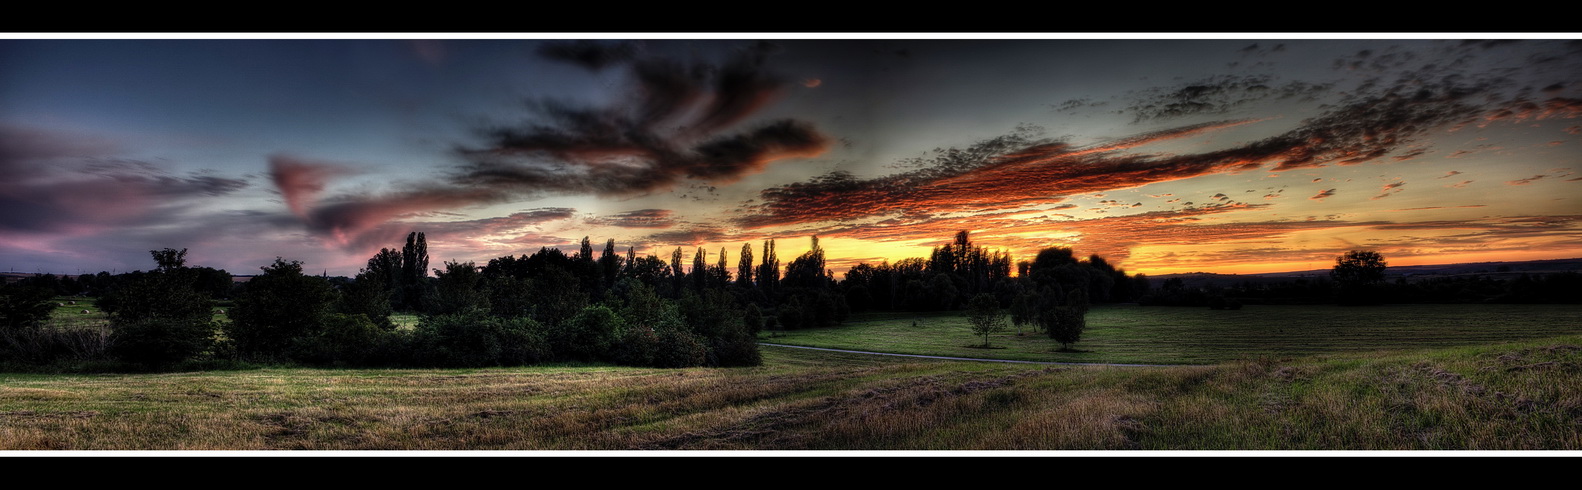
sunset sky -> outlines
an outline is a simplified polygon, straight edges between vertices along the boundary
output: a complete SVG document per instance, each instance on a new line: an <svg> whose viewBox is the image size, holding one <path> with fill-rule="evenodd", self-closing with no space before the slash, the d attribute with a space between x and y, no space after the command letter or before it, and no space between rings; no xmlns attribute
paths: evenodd
<svg viewBox="0 0 1582 490"><path fill-rule="evenodd" d="M790 262L817 234L837 275L856 263L924 256L959 230L971 230L974 242L1027 260L1042 246L1070 246L1083 256L1096 253L1132 273L1249 273L1326 268L1347 249L1377 249L1394 265L1582 257L1582 40L1276 39L868 39L598 39L468 39L411 35L429 39L0 39L0 271L67 273L151 269L150 248L189 248L188 263L252 275L277 256L302 261L308 271L353 276L380 247L398 248L408 231L425 231L432 265L532 253L545 245L572 251L584 236L668 258L672 249L727 251L733 268L743 244L775 239L781 263Z"/></svg>

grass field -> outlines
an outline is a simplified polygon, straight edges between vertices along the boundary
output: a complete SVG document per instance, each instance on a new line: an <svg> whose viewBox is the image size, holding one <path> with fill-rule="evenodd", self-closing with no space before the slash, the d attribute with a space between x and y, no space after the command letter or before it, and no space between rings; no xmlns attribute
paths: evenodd
<svg viewBox="0 0 1582 490"><path fill-rule="evenodd" d="M1166 364L1208 364L1247 359L1364 352L1385 349L1463 346L1582 333L1582 305L1462 305L1393 305L1372 307L1310 306L1247 306L1243 309L1218 311L1202 308L1106 305L1093 308L1087 318L1087 328L1072 352L1056 352L1060 345L1039 332L1017 336L1014 327L991 337L991 349L981 349L982 338L974 336L960 311L934 315L900 314L856 315L838 327L760 334L760 341L786 344L898 353L1043 361Z"/></svg>
<svg viewBox="0 0 1582 490"><path fill-rule="evenodd" d="M763 347L763 367L662 369L567 365L466 370L283 369L147 374L0 374L0 450L189 449L827 449L1582 449L1582 307L1529 305L1415 305L1362 308L1249 306L1242 310L1117 306L1095 307L1077 353L1059 353L1045 335L1005 333L993 338L994 349L980 349L960 313L937 315L864 315L835 328L797 331L765 341L880 351L1081 362L1218 363L1210 365L1129 368L938 361ZM103 314L82 302L58 308L56 321L105 322Z"/></svg>
<svg viewBox="0 0 1582 490"><path fill-rule="evenodd" d="M155 374L77 375L0 374L0 449L835 449L1582 449L1582 335L1489 345L1167 368L1069 367L921 360L764 348L765 364L757 368L675 370L565 366L463 370L333 370L291 369Z"/></svg>

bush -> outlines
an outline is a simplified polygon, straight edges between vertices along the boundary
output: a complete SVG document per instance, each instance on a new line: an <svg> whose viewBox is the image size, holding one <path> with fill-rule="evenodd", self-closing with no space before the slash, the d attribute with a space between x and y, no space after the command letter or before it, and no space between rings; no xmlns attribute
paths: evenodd
<svg viewBox="0 0 1582 490"><path fill-rule="evenodd" d="M163 267L158 271L131 275L123 285L108 295L102 305L109 315L112 328L109 353L117 359L149 368L167 367L192 358L210 349L214 340L215 327L208 295L193 288L195 273L190 269L179 267Z"/></svg>
<svg viewBox="0 0 1582 490"><path fill-rule="evenodd" d="M549 341L557 358L570 360L585 361L613 360L614 348L620 338L623 320L610 309L602 305L585 307L568 320L549 329Z"/></svg>
<svg viewBox="0 0 1582 490"><path fill-rule="evenodd" d="M50 289L13 285L0 285L0 330L11 331L26 329L36 329L48 320L54 309L53 293Z"/></svg>
<svg viewBox="0 0 1582 490"><path fill-rule="evenodd" d="M624 329L612 351L612 359L616 364L631 366L653 366L656 354L661 350L660 345L659 334L650 327L643 326Z"/></svg>
<svg viewBox="0 0 1582 490"><path fill-rule="evenodd" d="M264 273L253 278L248 282L231 312L232 321L226 329L226 334L242 357L253 359L267 359L288 356L288 351L297 344L297 338L317 336L336 297L328 282L321 278L303 275L301 262L277 259L273 265L261 268Z"/></svg>
<svg viewBox="0 0 1582 490"><path fill-rule="evenodd" d="M9 369L25 366L40 366L65 363L106 362L110 359L110 336L105 330L92 327L69 328L0 329L0 368Z"/></svg>
<svg viewBox="0 0 1582 490"><path fill-rule="evenodd" d="M117 359L149 368L157 368L169 366L191 359L209 349L213 342L214 325L210 321L162 319L149 319L145 320L115 323L110 342L110 354Z"/></svg>
<svg viewBox="0 0 1582 490"><path fill-rule="evenodd" d="M501 363L508 366L536 364L549 361L553 357L553 353L547 340L544 329L538 322L526 317L508 318L492 317L491 320L500 323Z"/></svg>
<svg viewBox="0 0 1582 490"><path fill-rule="evenodd" d="M388 332L368 318L365 314L337 314L328 314L321 327L311 335L294 338L290 356L294 360L311 364L348 366L365 364L373 350L381 343L381 337Z"/></svg>
<svg viewBox="0 0 1582 490"><path fill-rule="evenodd" d="M704 365L707 359L708 348L699 337L687 331L671 328L663 328L656 331L658 344L658 348L653 357L652 366L662 368L675 368L699 366Z"/></svg>
<svg viewBox="0 0 1582 490"><path fill-rule="evenodd" d="M449 367L482 367L499 365L504 349L501 339L505 333L498 322L476 310L454 314L425 316L417 326L414 342L418 350L417 363L426 366Z"/></svg>
<svg viewBox="0 0 1582 490"><path fill-rule="evenodd" d="M723 367L756 366L762 363L760 354L755 338L747 333L739 326L728 328L720 334L709 339L709 350L710 364Z"/></svg>

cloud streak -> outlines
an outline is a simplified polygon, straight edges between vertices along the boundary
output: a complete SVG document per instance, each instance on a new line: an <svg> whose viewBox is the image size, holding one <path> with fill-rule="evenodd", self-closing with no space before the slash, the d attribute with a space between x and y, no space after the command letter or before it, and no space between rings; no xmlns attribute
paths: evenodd
<svg viewBox="0 0 1582 490"><path fill-rule="evenodd" d="M606 197L627 196L672 189L685 179L726 185L759 171L775 160L820 155L831 143L809 123L788 118L759 123L738 132L726 129L745 121L777 97L788 82L769 72L764 65L774 46L763 42L737 51L719 65L699 63L689 65L667 58L646 55L632 44L582 41L547 44L539 53L546 58L571 62L595 71L626 67L629 100L601 107L584 107L558 101L542 101L535 105L536 121L528 125L491 127L480 131L486 145L461 147L456 152L469 162L452 175L454 184L525 194L589 194Z"/></svg>
<svg viewBox="0 0 1582 490"><path fill-rule="evenodd" d="M326 200L318 199L332 177L356 174L349 166L280 155L269 158L270 175L291 211L313 234L329 239L333 244L352 250L364 250L374 243L389 242L405 232L380 226L389 221L433 211L501 202L508 197L494 190L447 186L415 186L384 194L345 195Z"/></svg>
<svg viewBox="0 0 1582 490"><path fill-rule="evenodd" d="M1223 115L1238 107L1268 99L1287 99L1312 100L1316 95L1329 91L1334 83L1313 83L1294 81L1278 84L1274 82L1274 77L1267 75L1221 75L1166 88L1154 88L1132 95L1133 101L1124 109L1134 114L1134 122L1162 119L1170 119L1196 115Z"/></svg>
<svg viewBox="0 0 1582 490"><path fill-rule="evenodd" d="M0 170L6 177L0 185L0 232L90 234L110 228L138 225L151 216L194 199L205 199L228 195L250 185L246 180L198 173L182 176L172 175L162 166L139 160L117 158L121 146L109 138L11 125L0 125Z"/></svg>
<svg viewBox="0 0 1582 490"><path fill-rule="evenodd" d="M612 226L626 228L669 228L676 224L673 211L665 209L641 209L587 220L591 224L605 226Z"/></svg>
<svg viewBox="0 0 1582 490"><path fill-rule="evenodd" d="M1128 188L1207 175L1271 167L1274 172L1376 161L1398 151L1414 157L1428 150L1412 144L1432 130L1465 126L1493 120L1515 121L1581 115L1572 99L1554 98L1539 102L1502 93L1503 78L1420 71L1404 73L1392 84L1370 79L1361 88L1343 93L1338 104L1283 133L1220 150L1181 155L1136 153L1142 145L1203 134L1258 121L1245 119L1202 123L1146 133L1104 144L1078 148L1058 140L1037 140L1015 133L981 142L968 148L944 150L934 160L923 162L919 170L867 179L836 171L806 181L766 189L750 214L736 220L741 226L760 227L831 220L840 221L899 213L977 212L1053 203L1074 195ZM1264 78L1219 78L1220 84L1192 84L1162 92L1176 99L1245 92ZM1159 110L1190 112L1167 105L1144 105L1143 118L1160 116ZM1401 59L1386 62L1375 56L1359 53L1360 57L1387 64L1401 63ZM1335 194L1332 188L1312 197L1317 201ZM1400 190L1397 184L1386 187L1379 198ZM1204 104L1208 113L1226 104ZM1292 90L1304 94L1315 89Z"/></svg>

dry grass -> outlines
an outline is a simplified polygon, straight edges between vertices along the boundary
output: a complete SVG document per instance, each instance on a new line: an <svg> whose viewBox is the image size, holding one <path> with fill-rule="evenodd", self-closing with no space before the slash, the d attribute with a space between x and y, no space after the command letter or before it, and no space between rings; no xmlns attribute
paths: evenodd
<svg viewBox="0 0 1582 490"><path fill-rule="evenodd" d="M290 370L128 375L0 375L0 449L1140 449L1580 449L1582 439L1582 337L1570 336L1497 346L1256 361L1176 368L1057 367L913 360L765 348L766 365L757 368L668 370L606 367L545 367L472 370Z"/></svg>

